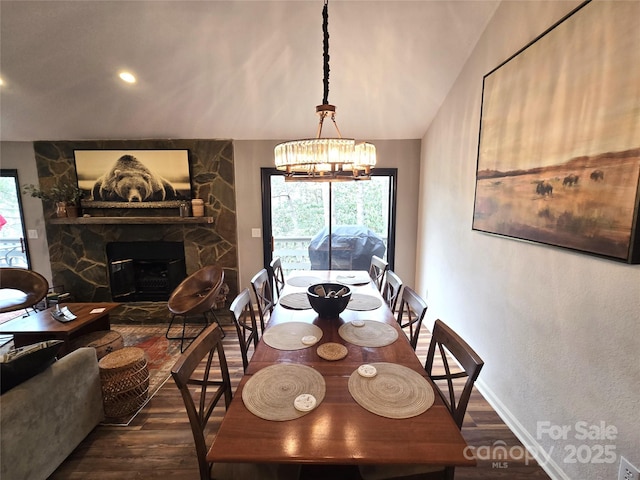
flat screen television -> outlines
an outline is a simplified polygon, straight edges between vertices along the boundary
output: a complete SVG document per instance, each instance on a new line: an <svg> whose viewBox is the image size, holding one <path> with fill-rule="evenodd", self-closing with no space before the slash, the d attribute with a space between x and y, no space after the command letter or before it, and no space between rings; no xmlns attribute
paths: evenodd
<svg viewBox="0 0 640 480"><path fill-rule="evenodd" d="M129 206L149 206L153 204L179 201L191 199L191 179L189 157L189 150L74 150L74 156L78 185L83 193L82 205L98 207L107 202L111 207L113 202L125 203Z"/></svg>

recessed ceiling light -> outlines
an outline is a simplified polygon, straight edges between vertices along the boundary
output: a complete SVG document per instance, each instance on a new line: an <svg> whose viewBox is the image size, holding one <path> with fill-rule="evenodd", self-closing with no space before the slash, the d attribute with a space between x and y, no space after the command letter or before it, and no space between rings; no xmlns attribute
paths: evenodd
<svg viewBox="0 0 640 480"><path fill-rule="evenodd" d="M124 71L119 73L119 77L124 81L128 83L136 83L136 77L132 74L130 72Z"/></svg>
<svg viewBox="0 0 640 480"><path fill-rule="evenodd" d="M0 86L3 86L4 84L4 82L2 78L0 76Z"/></svg>

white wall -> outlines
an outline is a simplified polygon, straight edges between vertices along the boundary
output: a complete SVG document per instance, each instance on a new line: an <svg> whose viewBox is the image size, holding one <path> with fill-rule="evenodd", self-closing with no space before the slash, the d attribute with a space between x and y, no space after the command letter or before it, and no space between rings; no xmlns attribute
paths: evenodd
<svg viewBox="0 0 640 480"><path fill-rule="evenodd" d="M22 195L22 202L26 229L37 230L38 239L27 239L29 248L32 269L42 274L52 285L52 276L50 264L42 204L42 200L26 195ZM38 185L39 181L36 166L32 142L0 142L0 167L7 169L17 169L20 186L27 184L33 184Z"/></svg>
<svg viewBox="0 0 640 480"><path fill-rule="evenodd" d="M238 230L239 274L241 289L250 287L250 279L263 267L262 238L251 238L251 228L262 228L260 171L260 167L273 167L273 148L279 141L234 141L234 153ZM420 149L420 140L378 140L371 142L376 145L378 166L383 167L398 167L398 216L396 226L396 250L395 269L407 285L413 285L415 276L416 223L418 204Z"/></svg>
<svg viewBox="0 0 640 480"><path fill-rule="evenodd" d="M502 2L424 138L422 143L419 240L417 277L420 288L429 290L428 326L436 317L444 320L470 342L487 363L480 375L479 388L527 444L552 455L545 467L554 478L596 480L617 478L620 454L640 466L640 265L632 266L555 248L472 232L476 160L483 76L567 14L578 2ZM596 455L599 445L612 445L616 456L614 463L570 463L565 460L571 448L583 446L583 453ZM618 429L614 440L576 440L576 421L599 425L601 421ZM553 440L537 431L538 421L571 428L566 439ZM487 440L489 446L499 438Z"/></svg>

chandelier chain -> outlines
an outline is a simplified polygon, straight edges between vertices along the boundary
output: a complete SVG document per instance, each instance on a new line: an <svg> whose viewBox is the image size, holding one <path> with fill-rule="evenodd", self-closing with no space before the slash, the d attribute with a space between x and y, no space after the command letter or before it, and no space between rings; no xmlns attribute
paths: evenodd
<svg viewBox="0 0 640 480"><path fill-rule="evenodd" d="M323 105L328 105L329 85L329 73L330 69L329 64L329 43L328 20L328 0L325 0L322 14L323 18L323 56L324 62L323 67L324 75L323 80L324 88Z"/></svg>

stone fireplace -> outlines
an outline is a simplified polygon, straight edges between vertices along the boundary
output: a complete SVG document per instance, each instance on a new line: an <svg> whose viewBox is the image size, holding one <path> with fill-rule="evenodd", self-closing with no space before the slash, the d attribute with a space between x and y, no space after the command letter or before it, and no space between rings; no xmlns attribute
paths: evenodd
<svg viewBox="0 0 640 480"><path fill-rule="evenodd" d="M184 268L187 276L205 265L217 263L223 267L228 288L227 307L238 292L238 274L236 216L233 169L233 146L231 141L215 140L133 140L121 141L33 142L40 184L45 187L55 181L77 182L73 152L77 149L185 149L189 150L192 197L205 199L205 216L211 218L211 223L195 222L179 218L179 209L138 209L134 211L123 208L82 210L90 218L69 219L68 223L56 222L53 205L44 205L47 236L54 285L61 285L79 302L123 302L122 291L112 292L110 266L107 250L108 245L114 243L160 242L179 243L184 254ZM140 297L125 302L112 316L115 321L138 321L149 323L170 320L163 293L163 300ZM156 270L148 272L152 283L164 275ZM130 217L141 216L147 217L144 222L130 221Z"/></svg>

